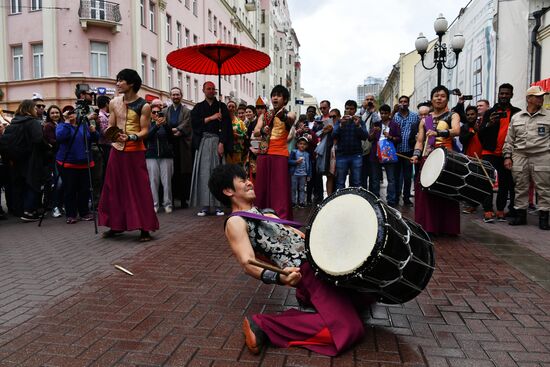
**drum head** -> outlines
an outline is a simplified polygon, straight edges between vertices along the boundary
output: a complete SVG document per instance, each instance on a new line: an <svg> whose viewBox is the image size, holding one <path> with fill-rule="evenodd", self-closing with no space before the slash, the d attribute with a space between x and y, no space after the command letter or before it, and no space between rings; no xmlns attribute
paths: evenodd
<svg viewBox="0 0 550 367"><path fill-rule="evenodd" d="M420 182L423 187L427 188L431 186L436 182L444 168L446 159L445 149L441 148L437 148L430 153L425 162L421 170L420 175Z"/></svg>
<svg viewBox="0 0 550 367"><path fill-rule="evenodd" d="M352 273L366 262L374 248L377 240L379 223L376 212L370 202L358 194L347 194L343 195L337 195L329 199L316 214L310 229L308 238L310 255L317 267L328 274L338 276Z"/></svg>

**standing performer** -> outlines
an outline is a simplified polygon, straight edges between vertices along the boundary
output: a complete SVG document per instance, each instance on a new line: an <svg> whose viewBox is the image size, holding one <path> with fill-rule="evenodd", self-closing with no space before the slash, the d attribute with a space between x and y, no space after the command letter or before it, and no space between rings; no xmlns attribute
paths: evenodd
<svg viewBox="0 0 550 367"><path fill-rule="evenodd" d="M363 323L353 302L358 295L352 291L335 287L316 278L312 269L306 259L303 233L290 227L276 222L278 218L270 212L254 207L255 194L253 186L243 169L236 165L222 165L214 170L209 181L210 192L221 202L232 207L232 215L226 222L225 234L235 256L247 274L268 284L288 285L296 288L296 297L301 305L313 306L316 312L305 312L292 309L276 315L260 314L245 317L243 323L246 345L252 353L258 354L268 342L278 347L300 346L324 355L335 356L351 346L361 339L364 333ZM249 260L255 260L257 256L265 257L290 274L284 275L249 264ZM363 307L373 301L363 296Z"/></svg>
<svg viewBox="0 0 550 367"><path fill-rule="evenodd" d="M104 238L112 237L124 231L140 230L139 242L152 240L149 232L159 229L159 223L153 205L153 200L148 177L145 156L146 149L142 140L147 136L151 117L151 109L144 99L136 95L141 86L142 80L136 71L131 69L123 69L117 75L116 87L121 96L114 98L109 105L110 114L109 119L109 128L119 128L122 132L115 135L106 172L106 176L98 209L99 225L110 227L108 231L102 233Z"/></svg>
<svg viewBox="0 0 550 367"><path fill-rule="evenodd" d="M290 96L288 89L281 85L276 85L271 92L271 101L274 108L259 117L253 134L256 138L262 136L268 144L267 151L257 157L256 177L257 197L256 205L265 208L272 208L282 218L291 219L292 215L288 161L289 154L287 143L289 132L296 118L295 113L286 111L285 107L289 100Z"/></svg>
<svg viewBox="0 0 550 367"><path fill-rule="evenodd" d="M224 103L216 99L216 88L212 82L208 81L203 84L203 92L206 100L196 104L191 112L191 117L193 136L194 161L191 188L190 207L201 207L197 215L203 217L209 213L210 208L215 208L215 214L219 216L224 215L219 203L208 191L208 179L213 169L221 163L225 155L232 153L233 135L232 125L227 107Z"/></svg>
<svg viewBox="0 0 550 367"><path fill-rule="evenodd" d="M437 86L431 92L432 112L421 120L414 152L410 162L414 164L418 163L419 159L423 158L422 165L426 157L434 148L442 147L452 151L452 139L460 134L460 116L448 110L449 90L443 86ZM456 235L460 233L460 216L459 205L457 201L430 194L422 189L419 180L421 174L417 174L415 181L415 220L428 232L432 234L447 234Z"/></svg>

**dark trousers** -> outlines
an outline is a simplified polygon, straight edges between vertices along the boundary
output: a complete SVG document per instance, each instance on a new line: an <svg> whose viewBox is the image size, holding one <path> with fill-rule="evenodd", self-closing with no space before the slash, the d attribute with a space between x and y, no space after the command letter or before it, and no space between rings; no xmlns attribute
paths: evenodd
<svg viewBox="0 0 550 367"><path fill-rule="evenodd" d="M78 213L81 217L89 213L88 203L90 196L90 186L88 173L88 169L80 169L66 168L66 167L62 169L62 174L64 189L64 196L66 216L76 218Z"/></svg>
<svg viewBox="0 0 550 367"><path fill-rule="evenodd" d="M396 168L397 188L397 204L402 194L404 202L410 201L411 193L412 178L413 166L409 160L399 156ZM399 153L411 157L412 157L413 150L408 152L403 152Z"/></svg>
<svg viewBox="0 0 550 367"><path fill-rule="evenodd" d="M496 200L496 207L497 211L503 211L509 198L510 202L508 207L511 213L514 213L514 203L515 199L514 184L511 171L505 168L503 164L504 160L502 156L490 155L483 155L482 159L487 161L492 164L497 171L498 177L498 190ZM483 205L484 211L493 211L493 195L491 195L484 201Z"/></svg>
<svg viewBox="0 0 550 367"><path fill-rule="evenodd" d="M316 161L315 159L310 158L310 164L311 169L312 173L312 178L307 184L307 200L309 203L314 202L321 202L323 199L323 191L322 174L317 172ZM310 153L310 157L313 155Z"/></svg>

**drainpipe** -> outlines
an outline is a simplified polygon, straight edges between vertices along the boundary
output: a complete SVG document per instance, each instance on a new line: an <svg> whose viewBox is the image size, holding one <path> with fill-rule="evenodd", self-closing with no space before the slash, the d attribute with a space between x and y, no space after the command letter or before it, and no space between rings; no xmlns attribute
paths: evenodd
<svg viewBox="0 0 550 367"><path fill-rule="evenodd" d="M537 40L537 34L539 29L541 25L541 19L544 14L550 9L550 7L546 7L532 13L532 15L535 20L535 25L532 31L531 36L531 42L533 49L534 68L534 72L533 76L535 81L539 81L541 78L542 47Z"/></svg>

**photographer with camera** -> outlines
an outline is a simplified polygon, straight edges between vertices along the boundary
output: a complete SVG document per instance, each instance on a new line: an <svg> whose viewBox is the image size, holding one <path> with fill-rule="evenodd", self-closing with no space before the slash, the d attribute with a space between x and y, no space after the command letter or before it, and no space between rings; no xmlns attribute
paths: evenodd
<svg viewBox="0 0 550 367"><path fill-rule="evenodd" d="M367 93L361 107L357 113L365 124L367 132L372 128L375 123L379 123L381 120L380 116L376 109L375 98L374 94L370 93ZM361 142L362 150L362 155L361 186L366 189L372 184L368 181L373 177L372 167L369 154L371 150L372 143L367 139L366 139ZM373 174L379 177L382 177L382 171Z"/></svg>
<svg viewBox="0 0 550 367"><path fill-rule="evenodd" d="M479 129L479 137L482 147L482 158L491 163L497 171L498 177L498 189L496 201L496 220L502 222L506 222L504 210L509 196L510 202L508 206L511 216L515 218L514 199L514 185L511 172L504 168L503 147L511 119L513 115L521 111L519 108L512 106L510 102L513 95L513 86L507 83L505 83L499 86L498 93L498 103L486 112ZM493 198L491 194L483 204L484 210L484 222L492 224L495 220L495 214L493 211Z"/></svg>
<svg viewBox="0 0 550 367"><path fill-rule="evenodd" d="M94 219L93 213L91 213L88 204L90 196L90 179L88 169L95 166L91 151L91 147L92 141L97 141L99 136L96 130L96 125L83 123L76 118L77 114L77 110L73 109L68 111L68 119L58 124L56 128L56 142L59 147L56 156L56 160L63 182L66 219L66 224L74 224L78 222L77 213L79 216L80 220L89 221Z"/></svg>

